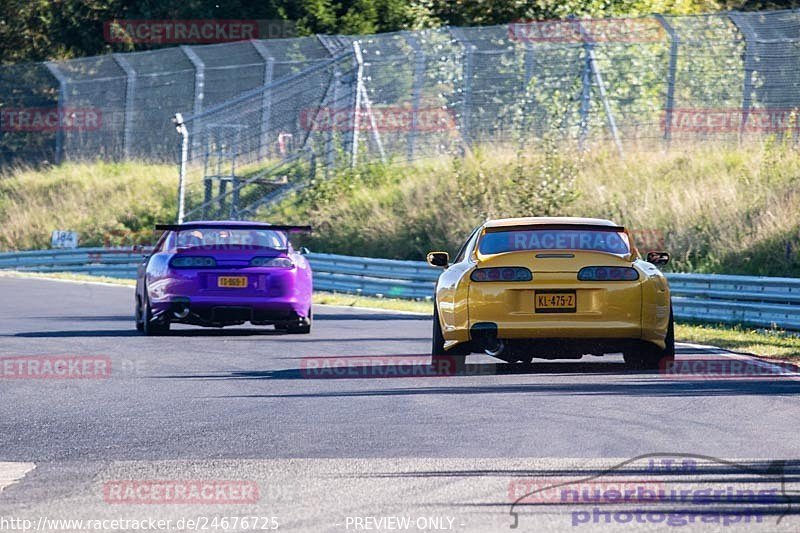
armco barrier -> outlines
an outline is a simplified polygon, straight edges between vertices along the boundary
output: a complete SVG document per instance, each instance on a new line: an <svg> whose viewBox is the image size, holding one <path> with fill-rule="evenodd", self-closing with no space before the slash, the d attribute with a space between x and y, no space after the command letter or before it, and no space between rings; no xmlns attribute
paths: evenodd
<svg viewBox="0 0 800 533"><path fill-rule="evenodd" d="M775 326L789 330L800 330L800 279L702 274L680 274L668 274L676 318L763 327ZM314 270L314 285L317 290L411 299L430 299L440 271L429 266L424 262L378 259L316 253L309 253L308 257ZM146 250L124 249L83 248L71 250L53 250L0 253L0 269L39 272L71 272L122 278L134 278L137 264L142 261Z"/></svg>

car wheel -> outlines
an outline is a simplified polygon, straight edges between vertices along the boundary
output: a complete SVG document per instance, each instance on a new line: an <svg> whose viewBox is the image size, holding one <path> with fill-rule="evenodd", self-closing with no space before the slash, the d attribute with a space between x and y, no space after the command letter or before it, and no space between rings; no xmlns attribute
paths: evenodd
<svg viewBox="0 0 800 533"><path fill-rule="evenodd" d="M136 330L140 332L144 331L144 323L142 319L142 314L141 301L137 294L135 298L135 320Z"/></svg>
<svg viewBox="0 0 800 533"><path fill-rule="evenodd" d="M285 327L285 331L290 334L308 334L311 332L312 320L312 312L309 308L308 316L306 320L302 325L293 325Z"/></svg>
<svg viewBox="0 0 800 533"><path fill-rule="evenodd" d="M146 336L156 336L163 335L169 332L170 327L170 323L168 319L163 317L158 320L153 320L153 314L149 299L146 295L143 316L143 331Z"/></svg>
<svg viewBox="0 0 800 533"><path fill-rule="evenodd" d="M658 369L665 369L675 361L674 317L671 307L667 332L665 339L665 347L663 350L654 345L649 345L636 349L630 349L623 352L624 362L632 368L653 370Z"/></svg>
<svg viewBox="0 0 800 533"><path fill-rule="evenodd" d="M451 374L463 371L465 365L466 355L446 351L444 347L444 339L439 319L438 308L434 303L431 361L432 367L437 374Z"/></svg>

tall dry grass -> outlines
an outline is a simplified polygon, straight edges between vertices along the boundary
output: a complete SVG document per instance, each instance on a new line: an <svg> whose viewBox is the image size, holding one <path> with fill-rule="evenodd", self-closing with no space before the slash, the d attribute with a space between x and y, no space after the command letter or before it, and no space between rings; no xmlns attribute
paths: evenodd
<svg viewBox="0 0 800 533"><path fill-rule="evenodd" d="M302 192L267 214L272 218L311 223L318 228L309 243L314 249L350 254L421 260L431 248L454 251L472 228L487 218L510 216L566 215L609 218L633 230L642 248L665 248L673 253L674 270L800 276L800 160L792 146L771 141L739 148L708 145L674 148L668 152L643 150L627 153L623 160L613 151L601 150L580 154L546 143L534 150L523 152L496 147L478 149L465 160L444 158L408 164L372 165L341 173L322 186Z"/></svg>
<svg viewBox="0 0 800 533"><path fill-rule="evenodd" d="M68 163L42 170L27 169L23 168L5 172L0 178L0 249L32 249L48 247L53 229L79 231L79 245L86 246L109 244L130 244L152 240L154 223L174 220L175 215L177 174L174 165L149 165L135 162L119 163Z"/></svg>
<svg viewBox="0 0 800 533"><path fill-rule="evenodd" d="M800 160L793 146L773 141L739 147L704 145L677 147L667 152L643 149L626 153L624 160L613 151L601 149L580 154L551 141L523 151L499 146L478 148L465 158L441 156L408 164L400 161L342 170L326 181L319 181L259 215L272 222L311 223L316 230L307 243L315 251L406 259L422 259L431 248L455 251L472 228L487 218L533 215L566 215L610 218L633 230L642 248L664 247L673 254L672 268L679 271L720 272L800 277ZM174 219L177 175L172 165L132 163L73 163L38 171L23 168L0 176L0 249L26 249L46 247L53 229L78 230L82 245L121 244L151 241L153 224Z"/></svg>

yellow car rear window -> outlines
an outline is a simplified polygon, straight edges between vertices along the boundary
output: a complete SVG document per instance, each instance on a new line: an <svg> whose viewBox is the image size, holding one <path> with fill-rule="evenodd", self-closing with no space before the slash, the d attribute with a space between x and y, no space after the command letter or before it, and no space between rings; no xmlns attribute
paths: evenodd
<svg viewBox="0 0 800 533"><path fill-rule="evenodd" d="M579 229L573 230L558 229L524 230L518 230L510 229L506 231L494 231L484 234L479 244L480 253L486 255L525 250L576 250L597 251L623 255L630 253L630 248L627 235L622 231L588 230Z"/></svg>

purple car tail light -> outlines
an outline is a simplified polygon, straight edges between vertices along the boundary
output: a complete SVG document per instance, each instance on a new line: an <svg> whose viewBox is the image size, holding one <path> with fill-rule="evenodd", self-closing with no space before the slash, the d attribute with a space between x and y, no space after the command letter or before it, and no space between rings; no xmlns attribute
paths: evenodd
<svg viewBox="0 0 800 533"><path fill-rule="evenodd" d="M175 256L169 263L172 268L209 268L217 266L216 260L213 257L197 256Z"/></svg>
<svg viewBox="0 0 800 533"><path fill-rule="evenodd" d="M295 266L293 261L286 257L254 257L250 262L250 266L270 267L277 268L292 268Z"/></svg>

